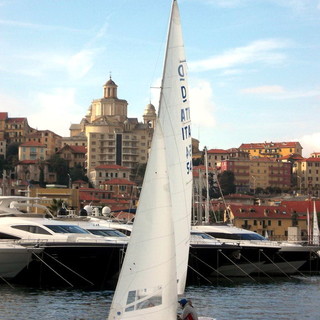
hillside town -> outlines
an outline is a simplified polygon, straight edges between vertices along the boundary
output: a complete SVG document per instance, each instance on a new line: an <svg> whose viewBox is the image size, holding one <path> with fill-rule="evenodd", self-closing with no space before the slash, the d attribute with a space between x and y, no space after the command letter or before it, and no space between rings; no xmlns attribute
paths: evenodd
<svg viewBox="0 0 320 320"><path fill-rule="evenodd" d="M118 85L110 78L103 86L102 98L94 99L80 123L70 125L70 137L63 137L49 130L38 130L29 126L27 118L21 117L10 117L9 112L0 112L0 168L2 175L0 183L2 195L24 195L38 197L46 197L48 208L52 205L52 200L64 202L71 210L78 212L88 204L98 207L109 207L115 217L129 219L137 205L157 116L155 107L150 103L145 107L141 122L136 118L128 118L128 101L118 98ZM315 152L305 159L302 155L303 146L297 141L265 142L248 141L230 149L209 149L199 150L200 140L192 139L194 194L193 219L194 223L207 222L231 222L236 226L254 231L275 239L287 240L290 236L299 240L308 241L312 208L311 200L315 200L316 208L320 207L319 192L320 152ZM295 227L296 232L290 233L290 227Z"/></svg>

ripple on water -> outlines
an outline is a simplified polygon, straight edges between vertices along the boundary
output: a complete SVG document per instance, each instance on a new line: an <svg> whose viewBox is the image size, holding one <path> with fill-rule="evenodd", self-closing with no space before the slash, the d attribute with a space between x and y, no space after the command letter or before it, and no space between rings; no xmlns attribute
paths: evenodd
<svg viewBox="0 0 320 320"><path fill-rule="evenodd" d="M320 276L306 279L278 281L263 284L253 283L240 283L224 285L198 286L187 287L185 297L191 298L200 315L214 317L218 320L314 320L320 319L318 308L320 297ZM1 298L0 309L0 320L106 320L114 292L111 291L50 290L36 290L28 288L10 288L5 285L0 285L0 294Z"/></svg>

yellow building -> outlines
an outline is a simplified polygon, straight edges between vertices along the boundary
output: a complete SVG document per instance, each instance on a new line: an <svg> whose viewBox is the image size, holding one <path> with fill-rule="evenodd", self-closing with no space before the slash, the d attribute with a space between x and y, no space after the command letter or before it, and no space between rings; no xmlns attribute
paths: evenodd
<svg viewBox="0 0 320 320"><path fill-rule="evenodd" d="M297 180L297 186L300 190L300 193L311 194L315 196L320 196L320 157L311 157L297 161L294 165L293 172Z"/></svg>
<svg viewBox="0 0 320 320"><path fill-rule="evenodd" d="M240 150L248 152L250 154L250 158L259 157L263 157L280 158L291 154L295 154L302 155L302 147L299 142L265 142L263 143L243 143L239 148Z"/></svg>
<svg viewBox="0 0 320 320"><path fill-rule="evenodd" d="M289 240L294 241L307 240L308 235L307 232L307 210L305 207L303 211L294 210L285 204L277 206L249 205L243 204L230 204L229 208L231 211L231 222L237 227L247 229L258 233L264 236L269 235L267 236L274 240ZM289 228L296 227L298 231L295 238L288 239L289 235Z"/></svg>
<svg viewBox="0 0 320 320"><path fill-rule="evenodd" d="M42 144L45 145L46 149L45 154L45 159L48 159L60 149L62 137L53 132L49 130L39 130L30 134L25 137L25 142L37 142Z"/></svg>
<svg viewBox="0 0 320 320"><path fill-rule="evenodd" d="M268 187L279 188L283 190L291 188L291 164L274 160L276 159L264 158L256 158L258 159L244 160L227 160L221 162L221 171L233 171L235 179L236 192L242 192L250 190L254 192L259 188L265 189Z"/></svg>
<svg viewBox="0 0 320 320"><path fill-rule="evenodd" d="M45 160L46 154L46 145L43 144L39 142L28 142L21 144L19 147L19 161L28 160Z"/></svg>
<svg viewBox="0 0 320 320"><path fill-rule="evenodd" d="M53 199L60 200L62 200L68 207L72 207L75 209L80 209L79 190L80 189L72 188L73 189L67 188L56 188L54 187L50 188L46 187L48 188L30 188L29 190L31 198L32 197L41 197L41 204L45 205L45 206L49 207L52 205ZM56 211L51 213L56 214Z"/></svg>

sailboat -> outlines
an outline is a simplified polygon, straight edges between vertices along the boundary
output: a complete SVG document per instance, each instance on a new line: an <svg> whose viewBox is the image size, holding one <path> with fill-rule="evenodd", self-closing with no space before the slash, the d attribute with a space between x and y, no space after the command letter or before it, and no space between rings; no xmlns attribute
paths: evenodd
<svg viewBox="0 0 320 320"><path fill-rule="evenodd" d="M144 180L132 232L112 302L108 319L138 319L169 320L177 319L177 308L178 294L182 294L185 288L188 264L191 222L192 172L192 159L191 126L187 79L187 69L183 43L179 11L177 1L173 0L171 10L166 48L158 114Z"/></svg>

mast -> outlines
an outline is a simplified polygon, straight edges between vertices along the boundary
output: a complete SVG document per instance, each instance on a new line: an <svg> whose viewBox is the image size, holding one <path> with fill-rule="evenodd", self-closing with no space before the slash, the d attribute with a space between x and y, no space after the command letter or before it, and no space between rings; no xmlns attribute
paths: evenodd
<svg viewBox="0 0 320 320"><path fill-rule="evenodd" d="M205 168L206 186L206 194L205 211L205 223L209 223L209 201L210 203L209 194L209 183L208 166L208 160L207 151L207 147L204 147L205 155Z"/></svg>

